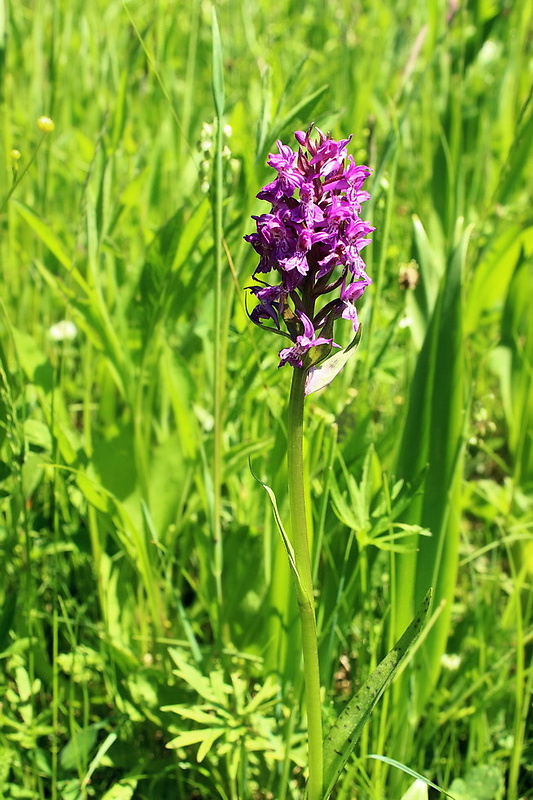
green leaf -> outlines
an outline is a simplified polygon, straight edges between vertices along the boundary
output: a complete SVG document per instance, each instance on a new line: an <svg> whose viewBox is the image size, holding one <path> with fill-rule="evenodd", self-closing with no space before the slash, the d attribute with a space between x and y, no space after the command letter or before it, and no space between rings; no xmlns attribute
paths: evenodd
<svg viewBox="0 0 533 800"><path fill-rule="evenodd" d="M173 705L166 705L161 708L162 711L174 713L185 719L191 720L201 725L212 727L213 723L215 719L212 706L204 706L200 708L181 704L175 704ZM219 718L228 715L224 710L218 709ZM208 708L208 710L201 710L204 708Z"/></svg>
<svg viewBox="0 0 533 800"><path fill-rule="evenodd" d="M530 161L530 153L533 141L533 105L530 92L522 110L521 122L517 128L515 135L505 166L502 171L499 185L496 193L495 202L503 205L509 202L510 198L520 184L523 172Z"/></svg>
<svg viewBox="0 0 533 800"><path fill-rule="evenodd" d="M101 486L119 500L123 501L133 493L137 484L137 473L135 463L134 434L133 425L117 423L111 431L106 431L106 436L95 438L92 459L92 466Z"/></svg>
<svg viewBox="0 0 533 800"><path fill-rule="evenodd" d="M9 633L13 624L17 604L18 590L11 590L5 594L2 605L0 609L0 653L2 653L10 640ZM0 778L1 776L1 768L0 770Z"/></svg>
<svg viewBox="0 0 533 800"><path fill-rule="evenodd" d="M274 515L289 560L289 564L301 592L305 594L303 586L297 569L293 547L287 534L283 526L279 512L275 495L273 490L266 484L261 481L254 473L250 464L250 470L253 476L257 481L266 491L270 500Z"/></svg>
<svg viewBox="0 0 533 800"><path fill-rule="evenodd" d="M415 214L412 219L413 227L413 236L416 260L420 269L420 280L415 290L407 293L406 304L407 315L411 320L411 330L415 344L418 349L422 346L435 305L439 290L439 282L444 272L445 267L443 254L430 239L420 219Z"/></svg>
<svg viewBox="0 0 533 800"><path fill-rule="evenodd" d="M527 484L533 479L533 439L532 434L533 406L533 310L530 300L533 289L533 264L531 258L522 252L510 283L502 315L501 330L501 347L494 351L500 353L499 370L504 408L509 434L509 448L513 457L513 472L517 482Z"/></svg>
<svg viewBox="0 0 533 800"><path fill-rule="evenodd" d="M39 347L33 336L12 326L11 331L17 354L17 358L24 373L30 382L42 389L47 394L53 389L54 383L54 371L49 360Z"/></svg>
<svg viewBox="0 0 533 800"><path fill-rule="evenodd" d="M379 699L391 681L404 655L420 633L430 604L431 591L429 589L416 616L393 648L369 677L359 691L347 704L331 728L324 741L324 784L326 788L325 796L326 800L330 795L347 761L354 749L366 722Z"/></svg>
<svg viewBox="0 0 533 800"><path fill-rule="evenodd" d="M469 770L464 779L455 779L449 789L454 793L455 800L501 800L504 794L504 782L501 773L496 767L487 765L480 765Z"/></svg>
<svg viewBox="0 0 533 800"><path fill-rule="evenodd" d="M415 782L401 799L404 800L422 800L428 796L427 789L428 786L455 800L452 795L448 794L447 792L412 769L394 759L379 755L372 754L367 757L381 761L404 772L414 778Z"/></svg>
<svg viewBox="0 0 533 800"><path fill-rule="evenodd" d="M27 702L30 698L32 694L32 689L30 679L28 673L23 666L18 666L15 671L15 677L17 688L19 698L24 702Z"/></svg>
<svg viewBox="0 0 533 800"><path fill-rule="evenodd" d="M30 451L25 457L21 472L22 482L22 490L26 501L30 499L39 485L43 477L44 462L40 456Z"/></svg>
<svg viewBox="0 0 533 800"><path fill-rule="evenodd" d="M51 229L37 214L27 206L16 200L12 200L13 205L18 211L20 215L27 223L32 228L34 232L48 249L62 265L70 272L72 268L72 261L56 234Z"/></svg>
<svg viewBox="0 0 533 800"><path fill-rule="evenodd" d="M108 513L112 510L113 506L112 498L109 492L108 492L94 480L82 472L76 472L76 482L86 500L97 509L103 512Z"/></svg>
<svg viewBox="0 0 533 800"><path fill-rule="evenodd" d="M116 741L118 737L115 732L110 732L105 738L98 748L98 749L87 770L82 782L82 787L90 783L92 775L100 766L104 758L108 751ZM104 728L106 723L103 722L93 725L94 728Z"/></svg>
<svg viewBox="0 0 533 800"><path fill-rule="evenodd" d="M176 648L170 647L168 651L172 659L178 668L175 673L186 682L189 687L199 694L202 698L210 703L216 704L223 700L215 690L213 686L213 673L210 674L210 678L208 678L197 669L189 664L182 652Z"/></svg>
<svg viewBox="0 0 533 800"><path fill-rule="evenodd" d="M197 761L200 763L205 757L209 752L214 742L224 734L224 729L211 729L206 732L207 734L201 743L197 753Z"/></svg>
<svg viewBox="0 0 533 800"><path fill-rule="evenodd" d="M87 761L90 753L95 745L99 730L104 727L104 723L100 722L76 732L62 750L60 754L60 763L63 769L67 771L74 770Z"/></svg>
<svg viewBox="0 0 533 800"><path fill-rule="evenodd" d="M463 275L471 226L463 228L459 220L455 248L450 254L410 386L408 408L404 424L395 478L404 480L407 485L414 483L426 468L420 490L397 522L419 525L433 534L429 537L416 537L417 550L409 554L399 554L396 560L397 572L393 601L395 638L403 631L424 596L428 586L433 586L436 606L444 601L443 610L421 648L420 659L424 659L425 679L420 685L415 699L416 713L420 714L440 672L440 658L445 649L449 633L458 562L460 529L458 510L461 504L461 492L468 403L468 366L466 362L462 319ZM407 677L398 690L398 694L407 691Z"/></svg>
<svg viewBox="0 0 533 800"><path fill-rule="evenodd" d="M355 353L360 341L361 335L361 326L356 335L347 347L327 360L322 366L316 367L310 369L306 380L305 393L306 396L323 388L331 382L340 372L344 367L348 361Z"/></svg>
<svg viewBox="0 0 533 800"><path fill-rule="evenodd" d="M35 419L26 419L23 424L24 436L26 441L29 445L47 453L51 453L53 444L52 439L52 434L49 427L44 423Z"/></svg>
<svg viewBox="0 0 533 800"><path fill-rule="evenodd" d="M138 778L123 778L102 796L101 800L131 800L138 784Z"/></svg>
<svg viewBox="0 0 533 800"><path fill-rule="evenodd" d="M279 120L275 125L272 131L271 136L272 140L278 139L288 128L292 128L294 121L298 118L306 118L311 109L315 110L320 97L330 90L330 84L325 84L301 100L293 106L286 116Z"/></svg>
<svg viewBox="0 0 533 800"><path fill-rule="evenodd" d="M402 796L401 800L428 800L428 786L426 782L417 778L409 788L406 793Z"/></svg>
<svg viewBox="0 0 533 800"><path fill-rule="evenodd" d="M198 750L198 761L201 761L212 744L225 733L225 728L221 727L219 728L208 728L200 730L188 731L179 735L167 743L166 747L170 749L174 749L188 746L194 744L203 743L203 747ZM202 750L202 758L199 757ZM206 744L208 745L206 750Z"/></svg>
<svg viewBox="0 0 533 800"><path fill-rule="evenodd" d="M486 245L476 256L476 267L469 287L465 312L465 333L471 337L479 328L484 316L502 303L502 299L506 294L512 277L520 258L522 249L529 253L533 248L533 226L526 227L520 224L508 223L495 233Z"/></svg>
<svg viewBox="0 0 533 800"><path fill-rule="evenodd" d="M256 159L262 154L266 146L269 136L271 120L271 103L272 99L271 78L271 69L267 63L261 77L261 106L258 120L256 142Z"/></svg>

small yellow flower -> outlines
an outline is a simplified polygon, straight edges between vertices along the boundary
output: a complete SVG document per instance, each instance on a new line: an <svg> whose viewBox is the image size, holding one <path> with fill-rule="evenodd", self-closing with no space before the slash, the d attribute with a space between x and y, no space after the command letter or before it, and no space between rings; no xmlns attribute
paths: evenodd
<svg viewBox="0 0 533 800"><path fill-rule="evenodd" d="M37 126L39 130L45 133L50 133L54 130L55 126L53 121L50 117L42 116L37 120Z"/></svg>
<svg viewBox="0 0 533 800"><path fill-rule="evenodd" d="M16 161L20 160L21 156L21 154L19 150L17 149L12 149L11 152L11 159L14 161Z"/></svg>

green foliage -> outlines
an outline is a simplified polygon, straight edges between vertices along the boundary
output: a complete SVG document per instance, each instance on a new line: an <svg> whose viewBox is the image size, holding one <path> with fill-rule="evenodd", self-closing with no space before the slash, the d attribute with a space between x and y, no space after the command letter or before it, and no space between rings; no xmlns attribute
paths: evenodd
<svg viewBox="0 0 533 800"><path fill-rule="evenodd" d="M419 541L417 552L397 557L395 594L393 602L396 629L404 627L412 613L412 604L418 602L430 586L435 590L434 602L440 609L440 614L432 628L425 644L428 654L422 656L425 662L426 679L418 700L420 714L440 670L440 658L446 648L456 581L460 531L458 509L460 502L465 432L465 407L469 403L464 385L462 305L462 276L470 231L459 231L456 244L441 278L438 291L426 291L426 301L433 295L433 307L429 312L428 324L410 387L409 405L398 460L398 473L408 484L414 481L428 463L418 496L404 514L407 522L421 525L433 534ZM405 593L404 586L414 585L414 593ZM398 688L398 694L406 690L405 685ZM425 272L421 269L421 284Z"/></svg>
<svg viewBox="0 0 533 800"><path fill-rule="evenodd" d="M494 800L498 800L503 797L504 790L502 777L497 768L486 766L480 766L474 768L468 772L464 779L460 778L455 779L449 789L457 800Z"/></svg>
<svg viewBox="0 0 533 800"><path fill-rule="evenodd" d="M432 593L428 592L414 619L391 651L371 674L354 697L352 697L333 724L324 740L324 769L325 793L326 799L331 794L349 757L353 752L365 724L381 696L392 680L404 655L419 635L425 620Z"/></svg>
<svg viewBox="0 0 533 800"><path fill-rule="evenodd" d="M181 718L180 728L189 721L199 727L181 732L167 744L169 748L182 750L193 745L199 745L196 756L198 764L206 760L210 771L215 773L222 763L226 765L229 783L232 788L231 796L242 797L249 791L249 780L253 780L257 787L266 787L277 763L283 763L287 756L287 746L283 739L276 709L279 704L279 688L274 681L269 681L262 686L255 685L251 688L245 673L241 675L235 658L228 679L221 665L213 665L207 675L186 661L181 651L171 649L170 654L177 667L175 673L201 701L194 704L188 703L165 706L162 710L172 712ZM291 751L291 761L303 766L301 747L299 752ZM216 782L211 790L216 792Z"/></svg>
<svg viewBox="0 0 533 800"><path fill-rule="evenodd" d="M0 229L0 798L83 799L301 798L306 776L297 608L286 553L268 500L247 464L275 494L280 521L287 521L285 415L290 375L277 367L277 341L249 324L242 299L256 260L241 236L250 231L256 191L267 180L266 153L312 121L339 136L353 133L351 153L374 168L372 198L364 210L378 230L365 254L374 283L361 310L362 338L351 350L347 324L343 371L306 401L306 473L326 725L367 681L412 618L429 585L434 591L427 634L373 712L335 789L338 799L404 797L417 773L458 798L519 800L531 790L533 743L527 722L533 687L531 662L533 557L532 442L532 234L530 1L447 4L414 2L217 2L214 39L212 7L204 3L37 2L0 5ZM56 130L42 139L34 124L41 113L53 117ZM413 771L394 770L392 758Z"/></svg>

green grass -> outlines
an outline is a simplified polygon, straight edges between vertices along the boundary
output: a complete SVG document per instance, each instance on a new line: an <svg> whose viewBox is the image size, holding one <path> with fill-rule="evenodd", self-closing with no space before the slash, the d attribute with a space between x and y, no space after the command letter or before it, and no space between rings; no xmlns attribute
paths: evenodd
<svg viewBox="0 0 533 800"><path fill-rule="evenodd" d="M365 255L373 281L361 310L363 333L357 355L331 385L306 403L306 468L326 724L384 656L432 584L431 625L372 717L338 786L338 799L400 799L413 779L370 753L397 760L463 800L516 800L533 797L533 742L527 716L532 697L533 463L532 179L531 2L469 2L450 19L446 2L217 3L221 53L213 97L212 7L206 3L36 2L0 4L1 198L22 178L0 215L0 797L33 799L300 798L303 790L306 754L297 608L285 552L266 496L248 466L275 491L282 519L288 519L285 435L290 369L277 370L278 342L248 323L243 299L256 259L242 237L254 228L249 214L264 211L254 195L269 178L266 154L313 121L339 138L352 133L351 153L374 169L365 216L378 228ZM74 340L55 341L49 328L67 318L78 327ZM417 269L417 287L402 289L398 272L409 264ZM53 117L56 130L42 141L35 122L42 113ZM14 174L13 147L22 153Z"/></svg>

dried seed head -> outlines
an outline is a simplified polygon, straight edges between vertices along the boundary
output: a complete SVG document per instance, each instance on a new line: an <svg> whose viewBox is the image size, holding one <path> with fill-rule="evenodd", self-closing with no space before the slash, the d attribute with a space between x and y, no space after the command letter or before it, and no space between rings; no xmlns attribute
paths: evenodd
<svg viewBox="0 0 533 800"><path fill-rule="evenodd" d="M417 267L415 266L415 262L411 261L408 265L401 266L399 274L399 282L400 288L407 290L416 288L419 278L419 273Z"/></svg>

